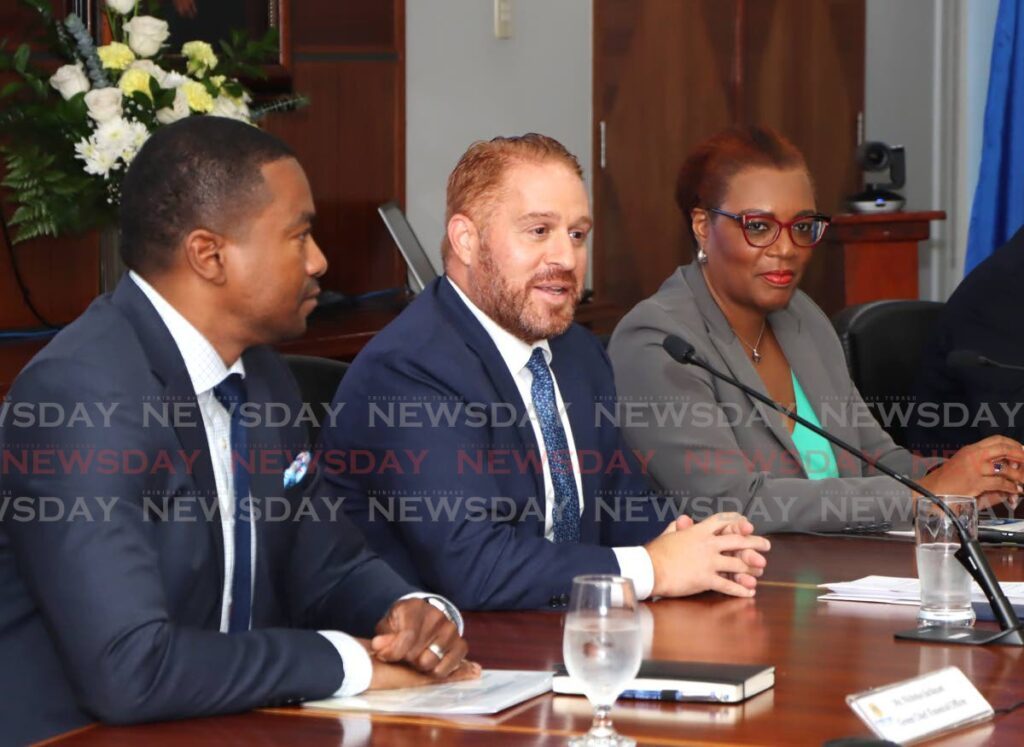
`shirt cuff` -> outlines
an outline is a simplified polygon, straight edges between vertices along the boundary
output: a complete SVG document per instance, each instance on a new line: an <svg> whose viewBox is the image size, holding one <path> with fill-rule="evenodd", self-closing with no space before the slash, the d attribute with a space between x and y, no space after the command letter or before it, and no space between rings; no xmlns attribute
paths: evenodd
<svg viewBox="0 0 1024 747"><path fill-rule="evenodd" d="M423 592L412 592L400 598L400 600L409 599L422 599L441 611L450 621L456 625L460 636L463 636L464 624L461 613L455 605L443 596L435 594ZM653 577L653 566L652 568L652 579ZM653 579L651 585L653 589Z"/></svg>
<svg viewBox="0 0 1024 747"><path fill-rule="evenodd" d="M333 697L345 697L357 695L368 689L372 679L373 667L369 654L360 642L348 635L337 631L317 631L323 636L335 647L342 661L344 669L344 677L341 687L335 692Z"/></svg>
<svg viewBox="0 0 1024 747"><path fill-rule="evenodd" d="M632 580L636 594L638 600L644 600L651 596L654 586L654 571L653 564L647 551L642 545L633 547L618 547L612 548L619 565L621 575Z"/></svg>

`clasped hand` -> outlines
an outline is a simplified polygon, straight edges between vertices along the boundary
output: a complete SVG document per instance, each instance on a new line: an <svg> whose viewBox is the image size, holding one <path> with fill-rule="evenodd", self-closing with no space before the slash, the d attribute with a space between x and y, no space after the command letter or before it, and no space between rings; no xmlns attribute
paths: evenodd
<svg viewBox="0 0 1024 747"><path fill-rule="evenodd" d="M769 540L753 534L754 528L751 522L738 513L718 513L696 524L689 516L682 516L668 526L664 532L646 546L654 567L655 579L653 594L657 596L683 596L711 590L738 597L750 597L754 595L758 577L762 575L767 562L762 554L770 549Z"/></svg>
<svg viewBox="0 0 1024 747"><path fill-rule="evenodd" d="M467 660L468 645L460 635L456 626L444 613L422 599L405 599L395 603L377 625L375 638L363 642L371 656L374 668L370 689L389 689L479 678L481 666Z"/></svg>

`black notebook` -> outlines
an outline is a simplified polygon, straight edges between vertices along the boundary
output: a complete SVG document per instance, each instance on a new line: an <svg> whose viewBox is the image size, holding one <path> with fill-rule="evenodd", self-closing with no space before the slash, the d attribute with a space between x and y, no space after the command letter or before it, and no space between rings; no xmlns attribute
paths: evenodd
<svg viewBox="0 0 1024 747"><path fill-rule="evenodd" d="M738 703L774 686L774 666L665 661L661 660L644 660L637 675L625 688L620 698L659 700L679 702L709 702ZM579 683L568 675L563 664L555 670L552 686L554 693L582 695L584 690Z"/></svg>

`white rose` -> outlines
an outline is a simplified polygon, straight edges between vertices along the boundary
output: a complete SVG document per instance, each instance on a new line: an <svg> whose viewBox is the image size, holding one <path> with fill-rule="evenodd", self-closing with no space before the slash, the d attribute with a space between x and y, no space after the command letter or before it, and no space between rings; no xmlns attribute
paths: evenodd
<svg viewBox="0 0 1024 747"><path fill-rule="evenodd" d="M90 83L80 65L63 65L49 80L50 85L60 93L66 101L79 93L90 90Z"/></svg>
<svg viewBox="0 0 1024 747"><path fill-rule="evenodd" d="M128 43L132 50L140 57L149 57L156 54L169 36L169 30L167 22L150 16L136 16L123 25L128 34Z"/></svg>
<svg viewBox="0 0 1024 747"><path fill-rule="evenodd" d="M106 0L106 6L123 15L133 12L136 6L136 0Z"/></svg>
<svg viewBox="0 0 1024 747"><path fill-rule="evenodd" d="M122 103L123 93L118 87L109 87L100 89L94 89L88 92L84 97L89 116L98 123L103 123L122 115Z"/></svg>
<svg viewBox="0 0 1024 747"><path fill-rule="evenodd" d="M236 99L222 94L215 99L211 115L234 119L247 123L251 122L249 109L244 100Z"/></svg>
<svg viewBox="0 0 1024 747"><path fill-rule="evenodd" d="M167 125L191 115L186 93L180 86L176 90L173 106L169 108L162 108L156 112L156 119L160 124Z"/></svg>
<svg viewBox="0 0 1024 747"><path fill-rule="evenodd" d="M144 59L133 61L127 69L136 69L144 71L157 81L158 85L162 88L172 88L166 83L170 73L157 65L152 60Z"/></svg>

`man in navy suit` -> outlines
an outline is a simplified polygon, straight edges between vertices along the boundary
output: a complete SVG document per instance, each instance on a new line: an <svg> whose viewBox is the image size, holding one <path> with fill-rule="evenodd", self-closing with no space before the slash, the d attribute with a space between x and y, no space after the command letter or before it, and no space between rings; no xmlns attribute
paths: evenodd
<svg viewBox="0 0 1024 747"><path fill-rule="evenodd" d="M908 427L908 446L923 453L953 453L963 447L995 435L1005 435L1017 441L1024 441L1024 411L1021 407L1024 379L1020 371L990 366L950 367L946 359L952 351L973 351L999 363L1017 366L1024 364L1018 328L1019 295L1024 276L1024 229L1023 225L1007 242L974 268L962 281L947 301L923 351L913 394L917 407L943 405L950 417L936 418L921 414Z"/></svg>
<svg viewBox="0 0 1024 747"><path fill-rule="evenodd" d="M351 522L317 494L318 474L309 461L303 420L275 428L263 422L266 404L298 415L301 405L295 381L268 344L302 333L327 262L309 232L315 206L303 170L283 143L251 126L225 119L198 116L161 129L141 149L124 179L121 224L123 256L132 273L57 336L20 374L3 409L4 477L0 514L0 744L19 744L48 737L94 720L125 723L235 712L256 707L475 675L458 628L458 612L440 597L420 594L368 549Z"/></svg>
<svg viewBox="0 0 1024 747"><path fill-rule="evenodd" d="M368 344L345 375L335 399L341 415L325 429L321 458L326 477L371 545L409 581L445 594L466 610L563 607L574 576L587 573L620 573L633 579L639 596L691 594L711 589L742 596L752 596L769 542L752 534L753 526L738 515L717 515L694 527L687 516L674 521L670 504L649 495L642 456L627 449L615 423L615 392L610 365L598 338L572 322L586 272L586 239L593 223L578 161L557 142L538 134L474 144L463 156L448 182L447 233L442 249L446 275L435 281L392 323Z"/></svg>

